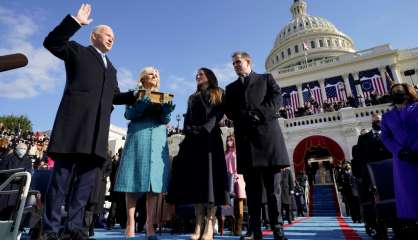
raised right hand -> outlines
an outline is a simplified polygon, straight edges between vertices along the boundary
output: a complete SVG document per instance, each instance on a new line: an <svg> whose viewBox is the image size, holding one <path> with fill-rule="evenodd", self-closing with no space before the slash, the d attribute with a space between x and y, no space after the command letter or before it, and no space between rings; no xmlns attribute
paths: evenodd
<svg viewBox="0 0 418 240"><path fill-rule="evenodd" d="M87 25L89 24L94 20L89 18L91 13L91 11L92 9L90 4L82 4L75 17L76 20L82 25Z"/></svg>

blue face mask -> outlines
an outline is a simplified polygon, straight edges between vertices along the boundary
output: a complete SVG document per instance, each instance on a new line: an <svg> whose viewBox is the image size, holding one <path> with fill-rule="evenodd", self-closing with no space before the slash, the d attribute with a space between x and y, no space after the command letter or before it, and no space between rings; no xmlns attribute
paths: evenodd
<svg viewBox="0 0 418 240"><path fill-rule="evenodd" d="M16 153L19 158L23 158L23 157L26 153L26 149L16 149Z"/></svg>

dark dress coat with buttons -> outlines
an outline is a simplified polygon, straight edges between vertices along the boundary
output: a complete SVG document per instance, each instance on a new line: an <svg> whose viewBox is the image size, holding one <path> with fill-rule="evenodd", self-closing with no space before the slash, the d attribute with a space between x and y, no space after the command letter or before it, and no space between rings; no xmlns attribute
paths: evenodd
<svg viewBox="0 0 418 240"><path fill-rule="evenodd" d="M247 86L239 79L230 84L226 87L225 106L225 112L228 118L233 121L237 152L237 167L239 173L243 173L255 167L267 167L278 170L289 165L289 159L283 136L278 121L278 112L282 102L281 90L271 74L257 74L253 72L249 75L249 80ZM258 125L253 125L244 120L243 113L254 110L261 116L261 121Z"/></svg>
<svg viewBox="0 0 418 240"><path fill-rule="evenodd" d="M80 25L69 15L44 39L44 47L49 50L52 54L64 61L66 70L66 81L63 95L56 116L51 135L48 151L49 156L54 158L58 155L67 154L87 154L96 156L103 160L106 159L110 121L110 116L113 108L113 104L131 104L135 102L134 92L120 93L116 77L116 70L109 59L107 57L107 68L106 68L100 55L93 46L85 47L74 41L69 41L70 37L78 30L80 29Z"/></svg>
<svg viewBox="0 0 418 240"><path fill-rule="evenodd" d="M209 96L207 92L190 95L188 102L188 106L184 121L184 128L186 131L186 136L180 146L179 153L173 160L171 181L169 187L169 200L174 203L179 204L183 204L212 203L216 205L226 205L229 201L229 197L227 183L227 174L225 157L221 130L219 126L220 121L224 115L222 104L213 105L209 101ZM188 130L194 126L200 127L205 130L201 130L199 134L191 134Z"/></svg>

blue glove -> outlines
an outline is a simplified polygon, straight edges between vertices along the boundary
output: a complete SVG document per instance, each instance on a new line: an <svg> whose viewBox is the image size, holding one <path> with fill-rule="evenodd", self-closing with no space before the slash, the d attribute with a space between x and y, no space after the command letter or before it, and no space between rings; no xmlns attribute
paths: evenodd
<svg viewBox="0 0 418 240"><path fill-rule="evenodd" d="M161 122L164 124L168 124L170 121L170 115L166 115L161 118Z"/></svg>
<svg viewBox="0 0 418 240"><path fill-rule="evenodd" d="M170 102L162 104L162 115L164 116L168 115L172 112L173 112L176 106L177 105L173 104L170 100Z"/></svg>
<svg viewBox="0 0 418 240"><path fill-rule="evenodd" d="M136 111L141 113L145 111L145 109L147 109L151 104L150 98L148 96L144 96L143 98L138 101L135 105L135 109Z"/></svg>

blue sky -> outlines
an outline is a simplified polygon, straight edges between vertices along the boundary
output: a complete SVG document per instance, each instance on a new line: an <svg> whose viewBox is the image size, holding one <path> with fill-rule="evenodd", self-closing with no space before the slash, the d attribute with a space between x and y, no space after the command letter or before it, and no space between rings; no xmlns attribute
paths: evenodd
<svg viewBox="0 0 418 240"><path fill-rule="evenodd" d="M143 67L151 65L160 69L162 90L174 93L177 107L174 115L185 112L187 98L195 88L194 76L197 69L203 66L214 69L222 86L236 79L230 61L230 54L237 50L246 50L253 56L255 72L263 72L265 59L271 49L277 34L284 25L291 19L290 7L292 0L145 0L103 1L89 1L93 8L92 15L93 23L77 32L73 39L85 45L89 44L88 35L94 25L107 24L113 27L116 35L116 41L109 57L118 70L119 87L124 91L134 87L139 72ZM22 0L4 1L0 2L0 55L22 52L28 55L30 63L26 68L0 73L0 115L11 114L25 114L32 120L35 130L46 130L52 127L65 82L65 74L62 62L55 58L42 47L43 40L49 31L59 23L66 14L75 14L83 1L58 1L48 0L26 1ZM308 0L308 14L324 17L334 23L338 29L351 36L359 50L389 43L395 48L409 48L418 47L418 16L415 12L418 8L418 0L370 0L364 1L354 0ZM127 121L123 118L124 106L117 106L112 115L112 123L125 128ZM172 123L176 125L174 116Z"/></svg>

